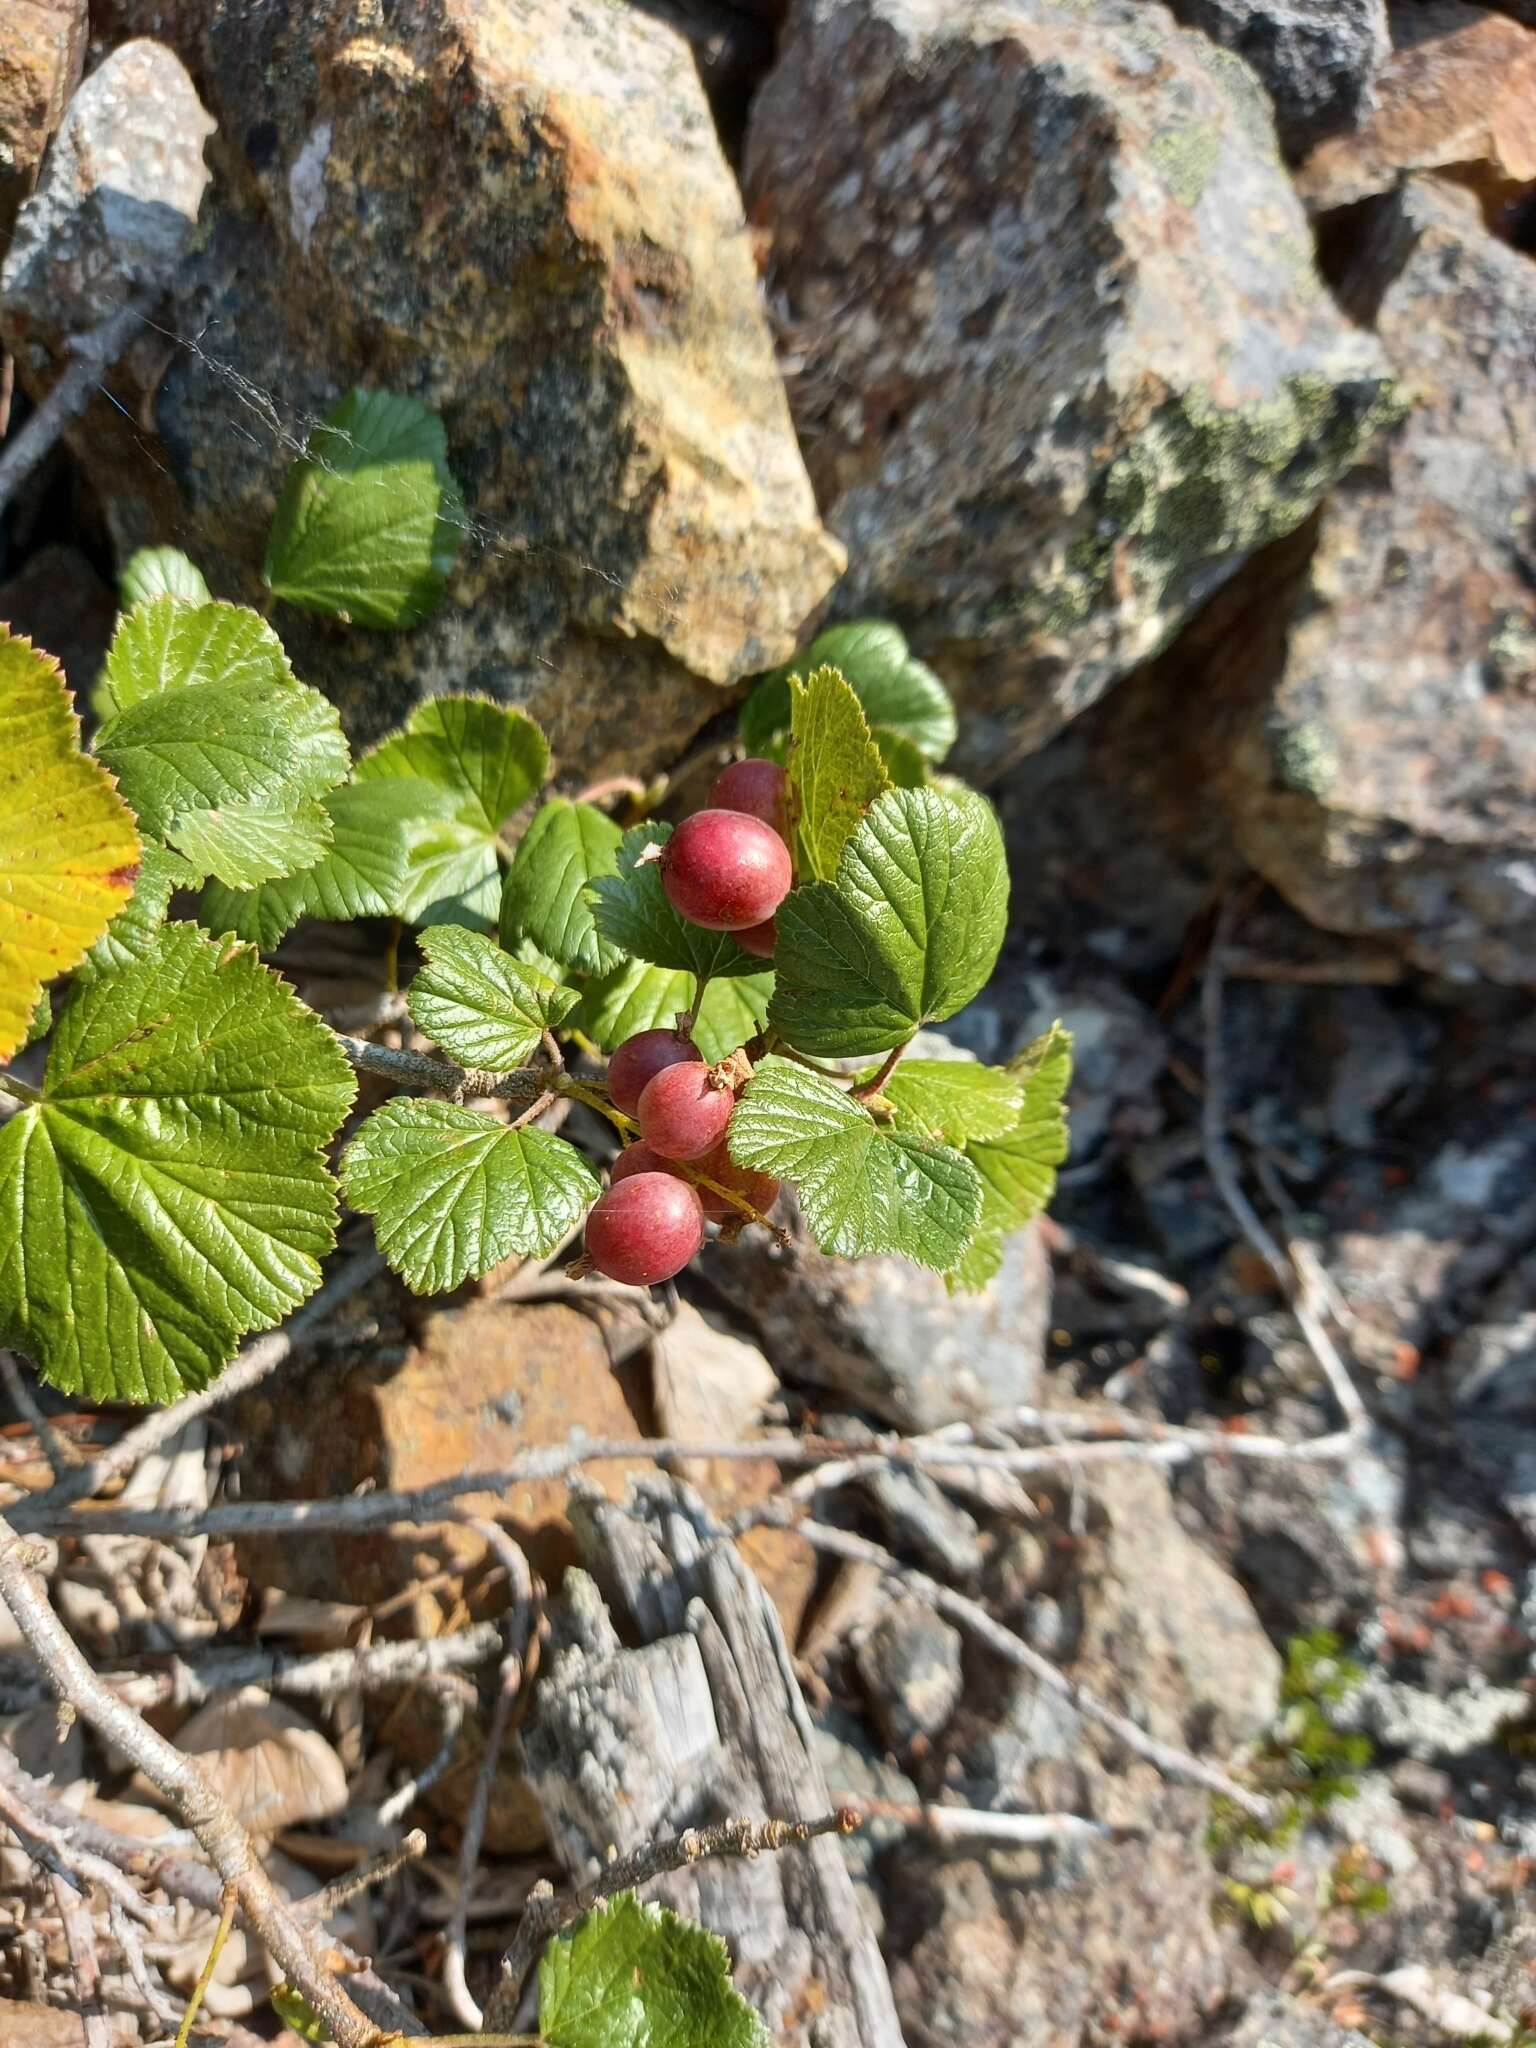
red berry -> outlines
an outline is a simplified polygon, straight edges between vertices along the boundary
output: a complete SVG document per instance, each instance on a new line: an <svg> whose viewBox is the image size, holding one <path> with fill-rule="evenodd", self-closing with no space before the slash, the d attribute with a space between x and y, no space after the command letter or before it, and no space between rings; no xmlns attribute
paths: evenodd
<svg viewBox="0 0 1536 2048"><path fill-rule="evenodd" d="M675 1160L700 1158L723 1141L736 1102L731 1088L716 1085L707 1067L691 1062L665 1068L648 1082L641 1094L637 1113L643 1140L661 1157Z"/></svg>
<svg viewBox="0 0 1536 2048"><path fill-rule="evenodd" d="M759 1214L767 1215L780 1192L780 1183L774 1177L739 1166L731 1159L723 1142L716 1150L695 1162L699 1171L712 1180L742 1196ZM700 1187L698 1191L707 1219L719 1222L740 1212L708 1189Z"/></svg>
<svg viewBox="0 0 1536 2048"><path fill-rule="evenodd" d="M710 806L746 813L759 819L787 839L786 812L787 778L784 769L776 763L762 758L750 758L730 764L717 776L710 793Z"/></svg>
<svg viewBox="0 0 1536 2048"><path fill-rule="evenodd" d="M792 863L785 841L764 821L735 810L705 809L681 821L668 842L661 860L663 886L670 902L680 915L705 929L732 932L757 926L773 915L793 883Z"/></svg>
<svg viewBox="0 0 1536 2048"><path fill-rule="evenodd" d="M735 931L733 935L737 943L743 950L756 957L773 958L777 942L776 917L770 917L758 925Z"/></svg>
<svg viewBox="0 0 1536 2048"><path fill-rule="evenodd" d="M700 1061L702 1056L693 1041L673 1030L658 1028L636 1033L624 1041L611 1056L607 1077L609 1095L615 1107L628 1116L635 1115L640 1095L648 1081L658 1072L673 1064Z"/></svg>
<svg viewBox="0 0 1536 2048"><path fill-rule="evenodd" d="M644 1172L674 1172L674 1163L664 1159L643 1141L635 1141L625 1148L612 1163L609 1169L610 1185L616 1185L634 1174Z"/></svg>
<svg viewBox="0 0 1536 2048"><path fill-rule="evenodd" d="M635 1286L647 1286L668 1279L680 1271L703 1245L704 1216L697 1192L686 1181L664 1172L637 1172L611 1188L596 1202L586 1218L586 1251L596 1269L611 1279Z"/></svg>

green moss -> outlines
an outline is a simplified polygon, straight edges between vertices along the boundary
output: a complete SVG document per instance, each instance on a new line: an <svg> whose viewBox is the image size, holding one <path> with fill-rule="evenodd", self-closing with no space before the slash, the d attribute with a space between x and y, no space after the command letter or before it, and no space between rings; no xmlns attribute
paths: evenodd
<svg viewBox="0 0 1536 2048"><path fill-rule="evenodd" d="M1340 764L1336 742L1328 727L1320 721L1310 720L1276 733L1272 739L1272 753L1276 778L1284 788L1321 800L1337 778Z"/></svg>
<svg viewBox="0 0 1536 2048"><path fill-rule="evenodd" d="M1151 138L1150 153L1171 193L1180 204L1193 207L1202 196L1220 157L1222 140L1219 128L1214 123L1189 122L1166 126Z"/></svg>
<svg viewBox="0 0 1536 2048"><path fill-rule="evenodd" d="M1223 1798L1212 1800L1206 1847L1218 1855L1245 1848L1279 1849L1294 1840L1304 1824L1355 1792L1360 1775L1373 1761L1374 1746L1368 1734L1337 1729L1331 1714L1362 1683L1362 1667L1342 1655L1339 1638L1326 1630L1290 1639L1280 1687L1280 1718L1252 1761L1248 1774L1252 1787L1271 1801L1272 1819L1266 1826Z"/></svg>

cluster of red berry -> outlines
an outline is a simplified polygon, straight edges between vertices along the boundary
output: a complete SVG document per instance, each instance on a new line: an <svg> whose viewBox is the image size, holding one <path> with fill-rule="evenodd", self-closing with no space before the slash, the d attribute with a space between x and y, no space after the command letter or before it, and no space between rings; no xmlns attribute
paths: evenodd
<svg viewBox="0 0 1536 2048"><path fill-rule="evenodd" d="M609 1189L592 1208L586 1223L586 1252L597 1271L631 1285L650 1285L674 1276L702 1247L705 1219L720 1221L737 1212L734 1205L679 1171L679 1162L690 1162L698 1173L765 1213L779 1192L776 1179L739 1168L730 1158L725 1141L737 1098L730 1077L706 1064L691 1037L659 1027L633 1035L614 1050L608 1070L608 1092L616 1109L637 1119L641 1136L614 1162ZM714 781L709 806L679 823L661 857L661 878L666 895L679 916L707 930L729 932L746 951L771 958L776 941L775 914L794 880L786 833L786 777L770 760L748 759L731 765Z"/></svg>

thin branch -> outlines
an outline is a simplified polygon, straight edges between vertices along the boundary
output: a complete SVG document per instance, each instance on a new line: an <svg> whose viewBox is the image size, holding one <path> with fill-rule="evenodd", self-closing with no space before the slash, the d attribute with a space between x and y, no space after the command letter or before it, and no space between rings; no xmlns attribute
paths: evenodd
<svg viewBox="0 0 1536 2048"><path fill-rule="evenodd" d="M1221 903L1202 988L1202 1017L1204 1033L1205 1090L1202 1106L1202 1132L1206 1159L1214 1183L1241 1230L1270 1267L1327 1382L1351 1436L1357 1439L1369 1428L1369 1415L1347 1368L1307 1296L1294 1267L1245 1194L1226 1137L1225 1045L1223 1012L1224 952L1230 939L1237 912L1236 898L1229 896Z"/></svg>
<svg viewBox="0 0 1536 2048"><path fill-rule="evenodd" d="M60 1622L30 1565L22 1540L0 1516L0 1596L61 1698L149 1779L190 1827L227 1887L233 1888L247 1917L272 1955L330 2028L341 2048L372 2048L378 2031L324 1966L257 1861L249 1838L202 1770L103 1686Z"/></svg>
<svg viewBox="0 0 1536 2048"><path fill-rule="evenodd" d="M188 2048L197 2013L212 1979L234 1923L238 1900L236 1886L227 1883L223 1896L219 1920L206 1960L193 1988L176 2037L175 2048Z"/></svg>
<svg viewBox="0 0 1536 2048"><path fill-rule="evenodd" d="M0 1346L0 1373L4 1378L8 1395L13 1405L31 1425L38 1440L41 1452L55 1483L63 1472L71 1470L79 1463L78 1453L64 1439L39 1404L14 1353Z"/></svg>
<svg viewBox="0 0 1536 2048"><path fill-rule="evenodd" d="M335 1881L296 1906L296 1914L302 1919L324 1922L350 1901L390 1881L405 1867L425 1854L428 1846L427 1836L421 1829L413 1829L392 1849L355 1871Z"/></svg>
<svg viewBox="0 0 1536 2048"><path fill-rule="evenodd" d="M112 2048L112 2027L101 2001L101 1972L93 1919L84 1898L67 1877L55 1874L50 1881L62 1923L81 2012L85 2048Z"/></svg>
<svg viewBox="0 0 1536 2048"><path fill-rule="evenodd" d="M404 1816L418 1799L445 1775L453 1761L468 1705L474 1698L474 1690L466 1681L441 1682L428 1688L431 1697L436 1700L442 1721L442 1733L438 1748L420 1771L408 1778L378 1806L376 1819L381 1828L391 1826Z"/></svg>
<svg viewBox="0 0 1536 2048"><path fill-rule="evenodd" d="M178 2022L178 2012L162 1984L153 1976L145 1956L140 1932L113 1894L108 1894L109 1927L125 1966L148 2010L163 2026L175 2027Z"/></svg>
<svg viewBox="0 0 1536 2048"><path fill-rule="evenodd" d="M1217 1792L1254 1818L1266 1823L1271 1817L1270 1803L1243 1786L1220 1769L1150 1735L1078 1683L990 1615L979 1603L951 1590L872 1541L844 1530L802 1519L791 1524L815 1548L850 1561L871 1564L910 1586L926 1603L977 1638L1002 1659L1028 1672L1042 1685L1064 1699L1084 1717L1108 1729L1123 1746L1156 1767L1166 1777Z"/></svg>
<svg viewBox="0 0 1536 2048"><path fill-rule="evenodd" d="M1118 1828L1075 1815L1060 1813L1018 1813L971 1808L895 1802L854 1794L836 1794L865 1821L886 1820L914 1829L922 1829L942 1840L994 1840L1023 1845L1083 1840L1114 1841L1135 1835L1139 1830Z"/></svg>
<svg viewBox="0 0 1536 2048"><path fill-rule="evenodd" d="M487 1622L432 1639L380 1642L304 1656L258 1650L215 1651L194 1662L177 1659L168 1671L98 1672L98 1682L126 1705L142 1710L170 1702L185 1706L202 1705L215 1696L252 1684L287 1697L329 1698L344 1690L379 1691L487 1663L502 1641L495 1622ZM0 1702L8 1712L25 1711L47 1695L42 1681L11 1687L0 1681ZM94 1534L94 1515L87 1523Z"/></svg>
<svg viewBox="0 0 1536 2048"><path fill-rule="evenodd" d="M17 1529L31 1529L74 1501L87 1498L131 1471L203 1414L259 1384L300 1346L338 1307L385 1269L379 1253L370 1249L349 1257L283 1327L247 1346L211 1385L152 1414L88 1464L76 1466L55 1486L16 1505L12 1520Z"/></svg>
<svg viewBox="0 0 1536 2048"><path fill-rule="evenodd" d="M844 1807L812 1821L732 1820L697 1829L649 1845L608 1863L597 1877L561 1895L541 1883L530 1895L513 1941L502 1959L500 1977L486 2008L486 2025L494 2030L511 2024L524 1977L548 1939L607 1899L670 1872L716 1856L752 1857L805 1845L820 1836L853 1834L860 1824L858 1813Z"/></svg>
<svg viewBox="0 0 1536 2048"><path fill-rule="evenodd" d="M111 1862L72 1841L66 1829L54 1825L28 1805L17 1782L8 1774L0 1777L0 1819L14 1833L36 1863L76 1885L99 1886L115 1906L141 1920L151 1922L159 1916L147 1906L133 1885Z"/></svg>
<svg viewBox="0 0 1536 2048"><path fill-rule="evenodd" d="M45 459L71 422L87 405L101 378L123 355L160 293L137 295L116 314L72 343L72 359L23 428L6 442L0 457L0 510L4 509L26 478Z"/></svg>
<svg viewBox="0 0 1536 2048"><path fill-rule="evenodd" d="M413 1050L383 1046L346 1034L336 1033L337 1043L357 1071L370 1073L391 1082L397 1089L426 1088L462 1102L466 1096L526 1100L541 1091L551 1078L548 1067L514 1069L506 1072L470 1070Z"/></svg>

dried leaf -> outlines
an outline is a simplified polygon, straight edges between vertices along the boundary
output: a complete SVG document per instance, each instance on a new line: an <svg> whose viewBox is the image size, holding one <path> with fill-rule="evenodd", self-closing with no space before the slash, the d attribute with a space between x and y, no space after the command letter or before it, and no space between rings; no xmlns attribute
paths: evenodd
<svg viewBox="0 0 1536 2048"><path fill-rule="evenodd" d="M246 1687L197 1711L175 1738L183 1752L196 1756L241 1823L255 1833L268 1836L288 1826L333 1815L346 1807L348 1795L346 1774L333 1745L308 1720L258 1687Z"/></svg>

